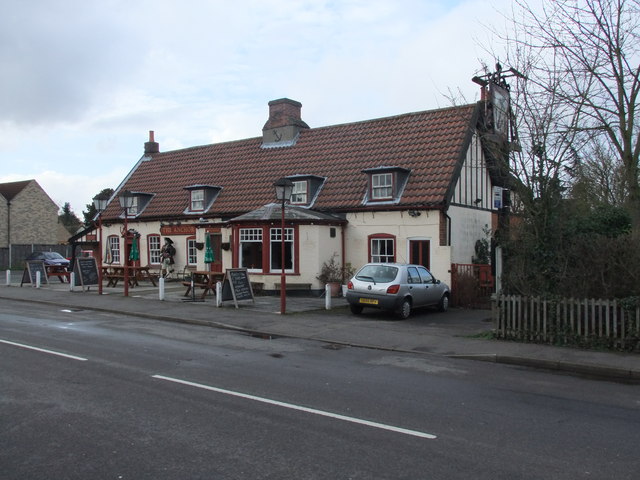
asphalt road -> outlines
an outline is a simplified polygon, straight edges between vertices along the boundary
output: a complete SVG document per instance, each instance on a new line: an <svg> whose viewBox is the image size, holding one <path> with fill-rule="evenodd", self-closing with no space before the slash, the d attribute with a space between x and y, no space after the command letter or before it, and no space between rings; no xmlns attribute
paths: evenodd
<svg viewBox="0 0 640 480"><path fill-rule="evenodd" d="M50 307L3 301L0 307L0 459L3 479L467 479L636 479L639 466L640 387L571 377L520 368L426 355L411 355L335 346L309 341L259 338L203 327L172 324L90 311L67 312Z"/></svg>

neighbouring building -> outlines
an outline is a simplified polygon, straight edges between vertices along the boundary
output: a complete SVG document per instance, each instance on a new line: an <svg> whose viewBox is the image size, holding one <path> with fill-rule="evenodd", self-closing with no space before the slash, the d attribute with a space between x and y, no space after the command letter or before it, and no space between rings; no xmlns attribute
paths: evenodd
<svg viewBox="0 0 640 480"><path fill-rule="evenodd" d="M174 268L179 271L192 269L222 271L227 268L247 268L252 281L263 285L266 291L278 289L282 267L287 273L287 283L311 286L315 292L324 288L316 278L323 264L333 258L341 265L350 264L356 268L371 261L420 263L428 267L438 278L450 282L452 263L471 263L477 240L486 237L486 229L496 229L506 181L504 173L506 139L501 138L495 121L497 109L484 98L475 104L412 113L345 124L311 128L302 120L300 102L285 98L269 102L267 121L258 137L163 152L152 131L141 158L118 187L103 214L103 246L113 263L124 263L132 240L123 238L124 213L117 196L126 189L135 195L135 205L128 210L128 229L140 240L140 264L160 267L160 249L166 236L171 238L177 251ZM286 230L281 230L281 208L275 197L273 183L284 176L294 182L293 194L285 210ZM79 243L96 240L96 231L89 231L75 238ZM214 262L205 264L204 254L207 243L213 248ZM285 244L285 259L280 256L282 240Z"/></svg>
<svg viewBox="0 0 640 480"><path fill-rule="evenodd" d="M12 182L0 184L0 264L4 269L21 261L31 246L49 246L53 247L66 242L69 234L58 221L58 215L59 207L34 179Z"/></svg>

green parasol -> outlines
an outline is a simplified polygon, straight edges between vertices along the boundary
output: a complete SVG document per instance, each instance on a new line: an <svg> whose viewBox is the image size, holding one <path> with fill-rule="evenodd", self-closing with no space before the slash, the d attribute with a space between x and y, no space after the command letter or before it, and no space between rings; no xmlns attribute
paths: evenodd
<svg viewBox="0 0 640 480"><path fill-rule="evenodd" d="M132 240L132 245L131 250L129 256L129 260L134 261L138 261L140 257L139 254L139 250L138 245L137 238L134 236Z"/></svg>
<svg viewBox="0 0 640 480"><path fill-rule="evenodd" d="M206 243L205 244L205 251L204 262L206 263L210 263L214 262L214 255L213 251L211 247L210 235L206 235L205 238Z"/></svg>

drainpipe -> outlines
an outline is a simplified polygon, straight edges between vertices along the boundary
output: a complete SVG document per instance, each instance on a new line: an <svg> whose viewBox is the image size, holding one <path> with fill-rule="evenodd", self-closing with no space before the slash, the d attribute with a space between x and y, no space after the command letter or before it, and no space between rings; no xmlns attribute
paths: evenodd
<svg viewBox="0 0 640 480"><path fill-rule="evenodd" d="M346 255L345 234L345 225L341 225L341 246L342 266L342 271L344 274L344 269L346 265Z"/></svg>
<svg viewBox="0 0 640 480"><path fill-rule="evenodd" d="M12 254L11 231L11 201L7 199L7 237L9 254L8 257L8 269L12 269Z"/></svg>
<svg viewBox="0 0 640 480"><path fill-rule="evenodd" d="M451 246L452 239L451 238L451 224L452 224L450 216L449 217L448 213L444 212L444 215L447 220L447 246Z"/></svg>

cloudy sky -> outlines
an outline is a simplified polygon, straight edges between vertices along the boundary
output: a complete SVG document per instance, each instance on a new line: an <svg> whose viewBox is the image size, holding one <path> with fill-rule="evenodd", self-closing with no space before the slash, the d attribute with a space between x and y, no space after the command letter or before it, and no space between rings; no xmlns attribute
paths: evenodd
<svg viewBox="0 0 640 480"><path fill-rule="evenodd" d="M115 188L141 156L149 130L153 130L161 151L260 136L270 100L286 97L302 102L302 119L313 128L448 106L452 96L476 102L480 94L471 77L495 61L486 51L495 48L487 27L503 24L500 12L509 10L512 0L237 0L121 0L0 0L0 183L34 178L60 207L67 201L80 219L87 203L103 188Z"/></svg>

